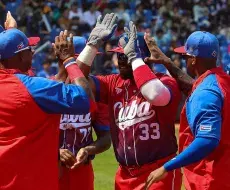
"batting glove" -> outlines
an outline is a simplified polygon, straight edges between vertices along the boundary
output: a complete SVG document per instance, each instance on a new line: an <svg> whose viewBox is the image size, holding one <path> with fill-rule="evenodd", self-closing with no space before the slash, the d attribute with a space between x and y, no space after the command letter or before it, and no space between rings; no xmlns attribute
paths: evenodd
<svg viewBox="0 0 230 190"><path fill-rule="evenodd" d="M129 26L130 29L129 29L125 27L124 29L128 37L128 42L125 46L124 48L123 46L124 50L124 54L126 54L128 58L128 64L131 64L134 59L138 58L142 58L141 55L141 50L140 50L138 41L137 36L137 31L136 27L132 21L130 21Z"/></svg>
<svg viewBox="0 0 230 190"><path fill-rule="evenodd" d="M117 23L118 17L113 13L109 14L106 14L103 20L102 21L102 16L99 16L97 20L96 26L95 27L92 31L90 35L88 40L87 45L92 45L97 47L98 49L102 44L103 42L109 40L113 35L117 27L116 21Z"/></svg>

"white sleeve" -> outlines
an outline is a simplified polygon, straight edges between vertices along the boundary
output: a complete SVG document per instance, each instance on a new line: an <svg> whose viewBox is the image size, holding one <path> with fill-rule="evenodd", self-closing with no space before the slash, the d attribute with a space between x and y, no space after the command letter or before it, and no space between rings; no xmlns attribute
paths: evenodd
<svg viewBox="0 0 230 190"><path fill-rule="evenodd" d="M140 90L145 99L153 105L158 106L164 106L168 104L170 102L171 96L169 89L157 78L156 78L149 81L142 86L141 86ZM132 63L132 67L133 71L139 67L145 64L142 59L135 59Z"/></svg>

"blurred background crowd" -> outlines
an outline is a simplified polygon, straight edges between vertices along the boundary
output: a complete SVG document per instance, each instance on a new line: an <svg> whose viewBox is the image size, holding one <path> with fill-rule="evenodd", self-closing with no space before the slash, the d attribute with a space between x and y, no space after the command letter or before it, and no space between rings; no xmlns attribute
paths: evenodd
<svg viewBox="0 0 230 190"><path fill-rule="evenodd" d="M5 16L7 11L11 11L18 24L18 28L24 32L29 36L37 36L41 37L41 41L39 45L36 49L36 54L34 55L33 64L37 76L48 77L57 72L57 61L52 51L52 43L59 32L65 29L71 31L74 35L83 36L87 39L91 30L94 26L99 15L105 15L106 13L115 12L119 16L118 27L116 33L112 40L104 45L100 51L105 53L97 56L92 71L93 74L100 74L104 75L118 72L117 67L117 59L116 54L105 52L116 46L120 35L124 32L124 28L130 20L134 21L139 32L150 32L154 37L161 50L165 53L181 68L186 72L185 62L177 55L173 53L173 49L178 46L183 45L189 34L196 30L203 30L208 31L216 35L220 44L220 55L218 63L226 72L230 73L230 0L136 0L126 0L122 1L114 0L24 0L0 0L0 24L4 25ZM159 72L167 72L163 65L155 64L154 69Z"/></svg>

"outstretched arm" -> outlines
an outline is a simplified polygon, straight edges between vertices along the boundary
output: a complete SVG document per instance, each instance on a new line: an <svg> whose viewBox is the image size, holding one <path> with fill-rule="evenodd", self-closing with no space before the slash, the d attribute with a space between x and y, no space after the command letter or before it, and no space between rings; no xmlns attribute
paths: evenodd
<svg viewBox="0 0 230 190"><path fill-rule="evenodd" d="M160 63L164 65L168 70L172 76L173 77L177 80L179 86L181 91L186 95L188 95L192 88L194 81L194 79L187 74L185 73L170 60L158 47L153 37L152 38L149 34L145 34L145 40L151 54L152 55L144 60L147 63Z"/></svg>
<svg viewBox="0 0 230 190"><path fill-rule="evenodd" d="M109 14L106 14L102 21L102 16L98 17L96 26L95 27L92 31L90 35L86 46L80 54L77 59L77 63L82 71L87 78L89 75L92 63L99 49L105 41L109 40L113 35L115 31L117 26L116 21L117 23L117 16L113 13Z"/></svg>
<svg viewBox="0 0 230 190"><path fill-rule="evenodd" d="M132 21L131 21L129 25L129 29L125 28L128 38L128 42L126 45L125 41L127 40L121 38L120 44L122 44L124 51L128 58L128 64L132 65L134 79L137 86L140 90L143 96L147 101L156 106L164 106L168 104L170 102L171 98L170 90L167 88L151 70L148 65L145 64L142 58L140 49L138 43L137 35L137 31L136 27ZM125 43L122 43L122 39L123 41Z"/></svg>
<svg viewBox="0 0 230 190"><path fill-rule="evenodd" d="M64 30L66 31L60 33L60 35L55 38L55 43L53 46L57 56L58 56L59 60L63 60L63 64L67 72L71 83L77 85L81 86L85 91L88 96L89 96L91 100L94 100L94 97L90 88L90 86L87 80L84 76L83 74L76 63L76 60L74 56L73 36L71 33L69 36L69 40L67 40L67 30Z"/></svg>

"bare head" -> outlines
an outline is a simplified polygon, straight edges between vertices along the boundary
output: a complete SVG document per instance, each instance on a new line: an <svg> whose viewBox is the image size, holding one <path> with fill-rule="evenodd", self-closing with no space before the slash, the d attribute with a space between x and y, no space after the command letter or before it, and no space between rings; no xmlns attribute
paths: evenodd
<svg viewBox="0 0 230 190"><path fill-rule="evenodd" d="M30 46L36 45L40 40L41 39L36 37L32 38L27 38L24 33L17 29L10 29L0 33L0 54L1 68L10 69L14 69L19 70L22 72L27 72L31 69L32 61L33 51Z"/></svg>

